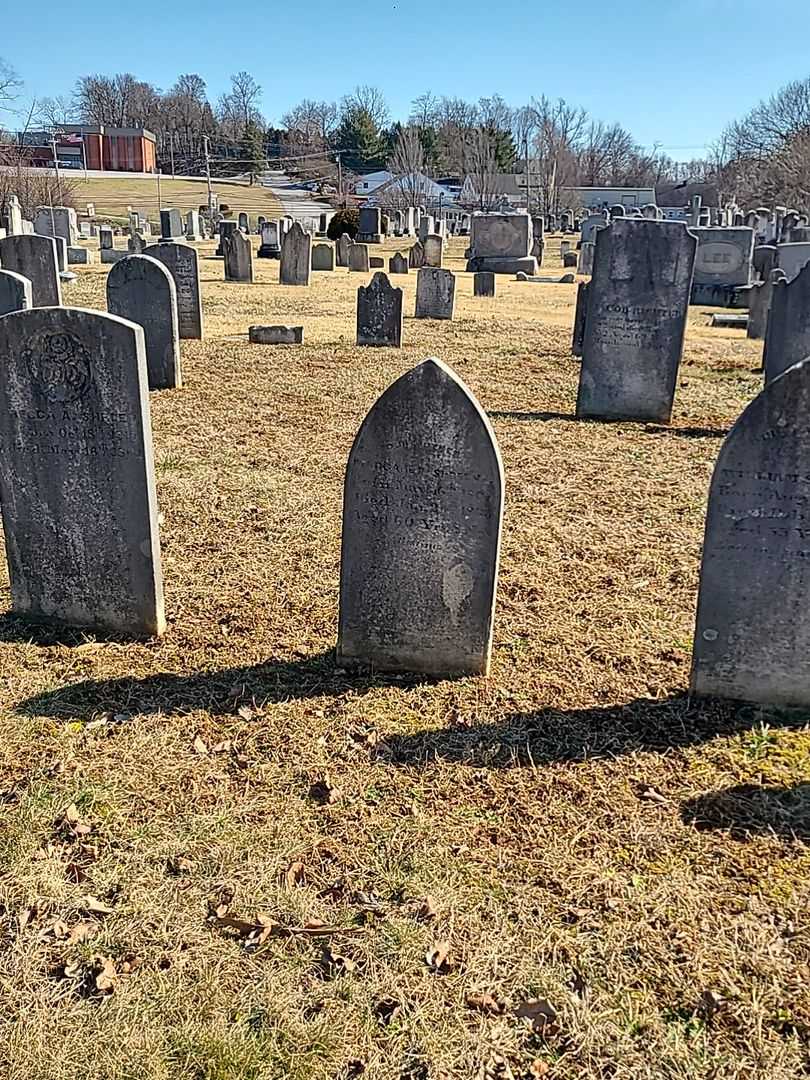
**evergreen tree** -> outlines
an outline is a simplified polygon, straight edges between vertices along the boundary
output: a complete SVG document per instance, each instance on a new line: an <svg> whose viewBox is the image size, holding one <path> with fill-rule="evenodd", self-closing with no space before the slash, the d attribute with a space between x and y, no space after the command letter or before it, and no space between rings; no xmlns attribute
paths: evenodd
<svg viewBox="0 0 810 1080"><path fill-rule="evenodd" d="M337 130L334 141L337 149L344 151L343 162L349 170L358 173L382 168L386 159L387 141L368 110L361 107L353 107L346 111Z"/></svg>

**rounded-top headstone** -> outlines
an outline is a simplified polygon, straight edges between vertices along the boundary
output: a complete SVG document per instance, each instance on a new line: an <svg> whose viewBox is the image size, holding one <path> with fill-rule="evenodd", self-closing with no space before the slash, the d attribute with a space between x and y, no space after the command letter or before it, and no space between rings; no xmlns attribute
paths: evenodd
<svg viewBox="0 0 810 1080"><path fill-rule="evenodd" d="M176 288L172 275L158 259L144 254L132 254L112 265L106 284L108 309L110 313L130 320L144 328L149 388L155 390L182 387Z"/></svg>

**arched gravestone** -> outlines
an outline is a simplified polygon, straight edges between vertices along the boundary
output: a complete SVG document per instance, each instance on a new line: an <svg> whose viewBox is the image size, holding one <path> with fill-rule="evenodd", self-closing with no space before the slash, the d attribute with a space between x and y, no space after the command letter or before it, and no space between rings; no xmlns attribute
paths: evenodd
<svg viewBox="0 0 810 1080"><path fill-rule="evenodd" d="M142 254L158 259L170 273L175 283L177 301L179 336L181 340L201 340L203 336L203 316L199 272L199 263L197 251L187 244L167 243L158 243L146 247Z"/></svg>
<svg viewBox="0 0 810 1080"><path fill-rule="evenodd" d="M32 303L34 307L60 306L62 302L56 243L53 238L34 234L20 234L0 238L0 267L30 279L32 291Z"/></svg>
<svg viewBox="0 0 810 1080"><path fill-rule="evenodd" d="M810 706L810 450L807 418L810 413L810 361L804 360L767 385L740 416L722 446L711 481L702 558L691 684L695 694L784 705Z"/></svg>
<svg viewBox="0 0 810 1080"><path fill-rule="evenodd" d="M8 270L0 270L0 317L12 312L29 309L33 306L32 301L32 289L30 279Z"/></svg>
<svg viewBox="0 0 810 1080"><path fill-rule="evenodd" d="M589 290L576 416L611 419L629 419L669 423L686 324L696 245L696 240L682 223L616 217L608 228L597 231L593 272Z"/></svg>
<svg viewBox="0 0 810 1080"><path fill-rule="evenodd" d="M771 293L763 358L766 383L777 377L794 364L810 356L810 264L806 264L790 282L782 270L773 270L771 277Z"/></svg>
<svg viewBox="0 0 810 1080"><path fill-rule="evenodd" d="M147 255L131 255L114 264L108 275L106 286L108 312L129 320L144 328L148 381L149 390L177 388L182 386L176 290L171 274L161 262Z"/></svg>
<svg viewBox="0 0 810 1080"><path fill-rule="evenodd" d="M0 496L14 612L37 620L142 636L158 635L165 629L150 420L143 330L129 321L96 312L69 308L33 309L0 318L0 356Z"/></svg>
<svg viewBox="0 0 810 1080"><path fill-rule="evenodd" d="M456 375L439 360L429 359L401 377L376 401L357 434L349 457L344 488L338 662L345 665L368 665L380 670L417 672L433 675L487 673L489 668L503 503L503 470L495 437L484 411Z"/></svg>
<svg viewBox="0 0 810 1080"><path fill-rule="evenodd" d="M224 277L226 281L252 284L254 280L253 273L252 247L249 238L240 228L229 235L223 237L222 243L224 260Z"/></svg>
<svg viewBox="0 0 810 1080"><path fill-rule="evenodd" d="M296 286L308 286L310 282L311 260L311 236L305 232L298 222L294 222L283 237L281 249L279 279L281 284Z"/></svg>
<svg viewBox="0 0 810 1080"><path fill-rule="evenodd" d="M400 347L401 342L402 324L403 293L401 288L393 287L384 272L376 272L368 286L358 288L357 297L357 345Z"/></svg>

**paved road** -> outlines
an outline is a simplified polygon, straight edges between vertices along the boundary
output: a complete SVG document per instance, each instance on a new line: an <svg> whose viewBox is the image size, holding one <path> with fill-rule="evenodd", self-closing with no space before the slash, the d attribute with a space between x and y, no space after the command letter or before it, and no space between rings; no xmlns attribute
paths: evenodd
<svg viewBox="0 0 810 1080"><path fill-rule="evenodd" d="M263 175L260 182L278 198L283 207L284 214L288 215L301 222L312 220L316 221L321 211L328 211L333 209L326 200L313 196L299 182L292 179L283 172L269 171Z"/></svg>

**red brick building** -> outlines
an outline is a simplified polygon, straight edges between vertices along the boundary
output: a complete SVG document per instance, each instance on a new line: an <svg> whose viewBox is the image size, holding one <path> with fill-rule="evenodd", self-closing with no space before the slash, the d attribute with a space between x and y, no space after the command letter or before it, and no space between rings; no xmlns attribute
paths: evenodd
<svg viewBox="0 0 810 1080"><path fill-rule="evenodd" d="M74 156L79 165L91 170L111 171L156 172L156 138L150 131L140 128L114 128L101 125L74 125L65 127L64 134L57 136L57 151L60 162L69 165Z"/></svg>

